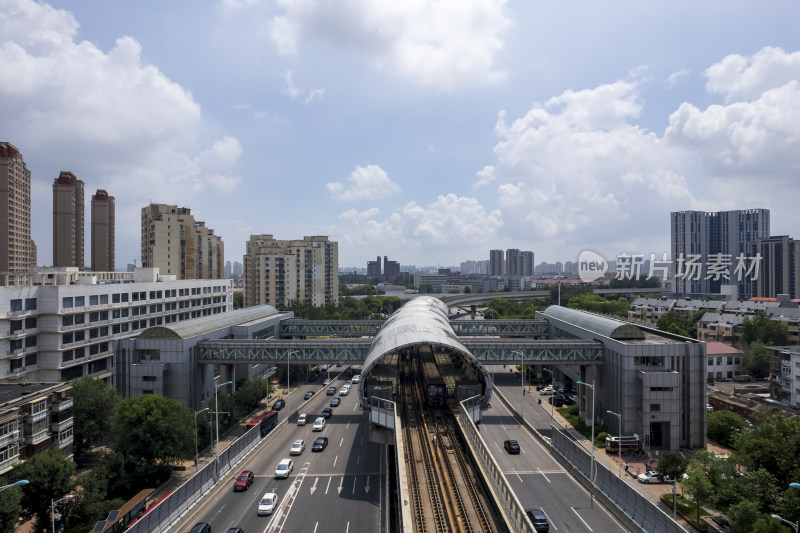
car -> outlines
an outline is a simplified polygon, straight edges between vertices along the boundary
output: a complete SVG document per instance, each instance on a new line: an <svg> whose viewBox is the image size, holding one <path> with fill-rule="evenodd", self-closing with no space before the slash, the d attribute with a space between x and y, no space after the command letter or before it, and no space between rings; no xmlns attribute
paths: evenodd
<svg viewBox="0 0 800 533"><path fill-rule="evenodd" d="M332 380L330 379L332 378L326 378L323 383L324 386L326 386L330 384Z"/></svg>
<svg viewBox="0 0 800 533"><path fill-rule="evenodd" d="M656 484L661 482L657 475L656 471L649 471L638 475L637 479L640 483L651 484Z"/></svg>
<svg viewBox="0 0 800 533"><path fill-rule="evenodd" d="M341 396L345 396L348 395L350 388L348 387L343 386L339 391L339 395Z"/></svg>
<svg viewBox="0 0 800 533"><path fill-rule="evenodd" d="M315 382L318 377L318 373L314 372L312 372L309 376L308 380L311 382Z"/></svg>
<svg viewBox="0 0 800 533"><path fill-rule="evenodd" d="M314 392L312 391L307 391L304 396L304 400L306 401L312 398L314 394Z"/></svg>
<svg viewBox="0 0 800 533"><path fill-rule="evenodd" d="M552 387L548 386L539 391L540 396L541 395L554 395L555 391Z"/></svg>
<svg viewBox="0 0 800 533"><path fill-rule="evenodd" d="M277 411L279 411L285 407L285 400L281 399L279 399L274 402L272 406L272 410Z"/></svg>
<svg viewBox="0 0 800 533"><path fill-rule="evenodd" d="M533 524L534 526L534 530L538 532L549 532L549 522L545 513L541 509L535 508L530 509L526 509L526 514Z"/></svg>
<svg viewBox="0 0 800 533"><path fill-rule="evenodd" d="M339 397L335 397L331 399L330 404L331 407L336 407L340 405L341 401Z"/></svg>
<svg viewBox="0 0 800 533"><path fill-rule="evenodd" d="M334 395L336 392L336 388L334 387L329 387L326 392L326 395Z"/></svg>
<svg viewBox="0 0 800 533"><path fill-rule="evenodd" d="M290 455L301 455L304 450L304 440L300 439L297 439L292 445L290 449Z"/></svg>
<svg viewBox="0 0 800 533"><path fill-rule="evenodd" d="M327 419L328 418L332 415L332 409L329 407L327 407L322 410L321 415L322 417Z"/></svg>
<svg viewBox="0 0 800 533"><path fill-rule="evenodd" d="M327 447L328 443L328 437L318 437L312 445L312 452L321 452Z"/></svg>
<svg viewBox="0 0 800 533"><path fill-rule="evenodd" d="M278 499L277 494L273 493L265 493L259 503L258 508L257 514L260 516L264 516L272 514L276 506Z"/></svg>
<svg viewBox="0 0 800 533"><path fill-rule="evenodd" d="M356 384L360 383L361 375L359 374L356 375L352 376L351 381L351 383Z"/></svg>
<svg viewBox="0 0 800 533"><path fill-rule="evenodd" d="M314 431L320 431L324 430L326 423L325 418L322 417L318 417L315 421L312 427L313 432Z"/></svg>
<svg viewBox="0 0 800 533"><path fill-rule="evenodd" d="M337 362L336 365L336 367L340 367L342 366L342 362Z"/></svg>
<svg viewBox="0 0 800 533"><path fill-rule="evenodd" d="M244 533L242 529L237 527L233 527L235 528L229 528L227 532L228 533Z"/></svg>
<svg viewBox="0 0 800 533"><path fill-rule="evenodd" d="M297 420L297 424L298 426L302 426L306 425L307 421L307 416L309 416L305 413L301 413L303 414L300 414Z"/></svg>
<svg viewBox="0 0 800 533"><path fill-rule="evenodd" d="M564 402L568 405L575 405L577 402L577 395L575 394L570 394L566 396L566 402Z"/></svg>
<svg viewBox="0 0 800 533"><path fill-rule="evenodd" d="M211 533L211 526L207 523L202 522L198 523L189 530L189 533Z"/></svg>
<svg viewBox="0 0 800 533"><path fill-rule="evenodd" d="M560 395L554 395L549 398L548 401L551 404L555 407L562 407L566 402L564 396Z"/></svg>
<svg viewBox="0 0 800 533"><path fill-rule="evenodd" d="M242 491L247 490L254 480L254 476L253 472L249 470L245 470L237 477L234 483L234 491Z"/></svg>
<svg viewBox="0 0 800 533"><path fill-rule="evenodd" d="M276 468L275 473L275 478L288 478L291 473L293 469L293 461L290 459L282 459Z"/></svg>
<svg viewBox="0 0 800 533"><path fill-rule="evenodd" d="M508 454L520 454L520 448L518 442L515 440L505 440L503 445Z"/></svg>

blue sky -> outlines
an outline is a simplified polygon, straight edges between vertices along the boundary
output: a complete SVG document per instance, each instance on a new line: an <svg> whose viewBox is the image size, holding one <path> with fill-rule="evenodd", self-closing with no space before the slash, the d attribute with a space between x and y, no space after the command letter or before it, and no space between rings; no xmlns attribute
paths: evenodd
<svg viewBox="0 0 800 533"><path fill-rule="evenodd" d="M17 145L32 173L33 233L42 266L52 262L52 181L65 169L85 180L87 197L101 187L117 198L117 268L140 257L139 210L152 201L186 206L225 240L226 260L240 261L250 234L269 233L282 240L324 234L339 242L340 266L362 266L379 254L406 264L456 265L466 259L487 259L491 248L534 250L536 261L574 260L582 249L591 248L612 256L622 251L660 254L669 250L669 211L771 208L772 233L798 237L795 212L800 196L800 4L794 1L618 2L599 3L484 0L240 0L151 2L0 0L0 139Z"/></svg>

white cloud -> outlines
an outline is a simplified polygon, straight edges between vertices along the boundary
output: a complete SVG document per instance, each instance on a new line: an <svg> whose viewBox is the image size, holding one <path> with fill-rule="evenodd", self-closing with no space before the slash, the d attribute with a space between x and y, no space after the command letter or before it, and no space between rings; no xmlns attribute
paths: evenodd
<svg viewBox="0 0 800 533"><path fill-rule="evenodd" d="M315 100L321 100L325 93L325 88L319 88L310 90L309 91L308 95L305 100L305 103L309 103Z"/></svg>
<svg viewBox="0 0 800 533"><path fill-rule="evenodd" d="M376 2L369 0L353 0L345 3L334 0L278 0L278 5L284 12L270 21L269 28L270 36L278 52L285 55L297 54L307 41L322 40L344 49L357 49L367 56L377 68L408 78L422 85L435 87L442 90L452 90L464 85L481 85L505 80L506 74L496 67L496 59L503 47L502 36L511 23L505 8L507 0L420 0L412 2Z"/></svg>
<svg viewBox="0 0 800 533"><path fill-rule="evenodd" d="M671 88L675 86L680 80L680 79L685 77L689 75L690 71L684 68L682 68L677 71L670 74L667 79L667 85Z"/></svg>
<svg viewBox="0 0 800 533"><path fill-rule="evenodd" d="M496 180L496 176L495 167L490 165L485 165L481 170L476 173L479 179L478 181L474 183L473 188L478 188L487 185L492 182Z"/></svg>
<svg viewBox="0 0 800 533"><path fill-rule="evenodd" d="M705 73L708 79L706 88L709 92L724 95L727 102L757 99L768 90L778 88L791 82L800 79L800 51L786 53L782 48L766 47L751 56L745 56L734 54L727 56L707 69Z"/></svg>
<svg viewBox="0 0 800 533"><path fill-rule="evenodd" d="M189 91L171 80L155 66L143 63L141 45L132 37L119 37L111 50L105 52L89 42L75 40L77 24L71 13L29 0L0 0L0 116L0 120L28 161L36 162L33 166L55 175L59 169L70 169L87 183L87 189L104 188L112 194L140 207L152 200L191 202L197 192L208 186L230 193L241 179L227 175L243 151L235 137L223 136L208 149L209 127L204 121L200 107ZM40 243L39 249L44 264L48 261L50 229L43 217L34 217L34 236ZM138 240L138 225L124 219L126 209L118 204L118 242ZM36 173L32 180L51 181L55 176Z"/></svg>
<svg viewBox="0 0 800 533"><path fill-rule="evenodd" d="M376 165L368 165L364 167L358 165L345 182L330 182L325 185L335 200L351 201L365 199L375 199L391 195L400 191L399 187L389 179L385 171Z"/></svg>
<svg viewBox="0 0 800 533"><path fill-rule="evenodd" d="M288 95L293 99L294 99L306 92L306 96L304 99L304 103L308 104L316 100L321 100L325 92L325 88L319 88L306 91L306 90L297 86L294 81L294 74L292 70L285 71L283 76L285 84L284 93Z"/></svg>

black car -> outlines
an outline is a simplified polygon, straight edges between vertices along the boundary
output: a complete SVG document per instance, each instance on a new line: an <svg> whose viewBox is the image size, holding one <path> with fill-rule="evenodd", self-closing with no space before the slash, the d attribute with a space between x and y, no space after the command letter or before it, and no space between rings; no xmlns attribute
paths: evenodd
<svg viewBox="0 0 800 533"><path fill-rule="evenodd" d="M280 399L276 401L275 401L272 406L272 410L277 411L282 410L285 406L285 401L281 399Z"/></svg>
<svg viewBox="0 0 800 533"><path fill-rule="evenodd" d="M330 407L328 407L323 409L321 415L322 417L327 419L328 418L332 415L332 411Z"/></svg>
<svg viewBox="0 0 800 533"><path fill-rule="evenodd" d="M312 443L312 452L321 452L327 447L328 443L328 437L319 437Z"/></svg>
<svg viewBox="0 0 800 533"><path fill-rule="evenodd" d="M505 450L510 454L520 454L520 448L518 442L515 440L504 440L504 446Z"/></svg>
<svg viewBox="0 0 800 533"><path fill-rule="evenodd" d="M549 522L547 517L541 509L532 508L526 510L526 514L533 524L535 531L540 532L549 532Z"/></svg>
<svg viewBox="0 0 800 533"><path fill-rule="evenodd" d="M548 400L548 402L552 404L555 407L562 407L566 402L565 397L561 395L554 395L556 396L551 396Z"/></svg>
<svg viewBox="0 0 800 533"><path fill-rule="evenodd" d="M339 397L335 397L331 399L330 404L331 407L336 407L340 405L341 401Z"/></svg>
<svg viewBox="0 0 800 533"><path fill-rule="evenodd" d="M211 528L209 524L201 522L202 523L197 523L195 526L190 529L189 533L211 533Z"/></svg>
<svg viewBox="0 0 800 533"><path fill-rule="evenodd" d="M231 528L226 532L229 533L243 533L243 530L240 528Z"/></svg>
<svg viewBox="0 0 800 533"><path fill-rule="evenodd" d="M304 396L304 400L306 400L306 401L312 398L314 394L313 390L308 392L306 392Z"/></svg>

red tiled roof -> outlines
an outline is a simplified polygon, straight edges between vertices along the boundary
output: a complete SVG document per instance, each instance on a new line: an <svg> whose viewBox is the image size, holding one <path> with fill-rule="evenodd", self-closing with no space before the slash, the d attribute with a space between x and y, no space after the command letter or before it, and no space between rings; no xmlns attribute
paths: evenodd
<svg viewBox="0 0 800 533"><path fill-rule="evenodd" d="M742 351L730 345L721 342L714 341L706 343L706 351L707 355L739 354L743 353Z"/></svg>

